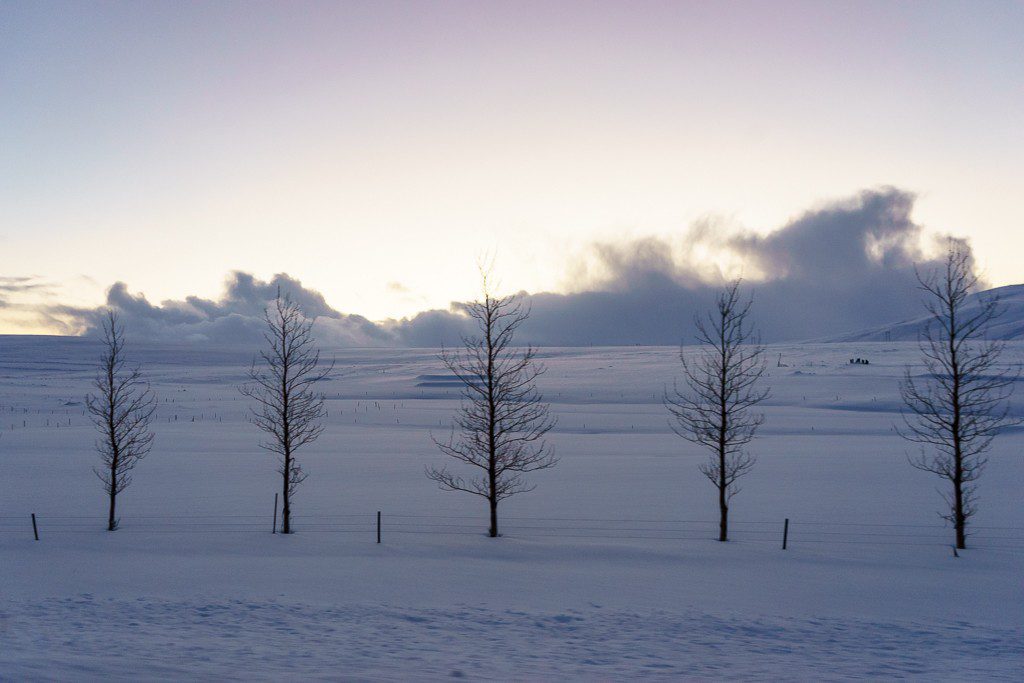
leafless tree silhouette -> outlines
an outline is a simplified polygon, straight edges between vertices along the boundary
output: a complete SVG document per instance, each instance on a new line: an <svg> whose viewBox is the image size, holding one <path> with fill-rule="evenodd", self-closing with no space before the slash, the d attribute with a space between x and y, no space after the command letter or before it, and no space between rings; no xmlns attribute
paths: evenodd
<svg viewBox="0 0 1024 683"><path fill-rule="evenodd" d="M325 415L323 394L316 390L316 384L328 378L333 370L333 361L325 367L321 366L319 353L312 332L313 320L306 317L299 305L279 293L265 314L265 347L253 361L249 373L250 382L240 388L241 393L255 402L251 408L252 422L267 435L260 447L279 456L279 472L282 477L282 533L291 533L291 498L306 476L295 455L298 449L315 441L323 431L322 419Z"/></svg>
<svg viewBox="0 0 1024 683"><path fill-rule="evenodd" d="M116 311L108 309L102 321L104 349L93 385L95 390L86 397L86 406L92 422L100 433L95 445L101 459L101 465L93 470L102 483L109 500L107 531L115 531L119 524L116 508L117 495L127 488L132 480L131 474L138 461L149 453L155 438L149 427L156 409L156 398L142 379L140 368L128 364L125 354L124 327Z"/></svg>
<svg viewBox="0 0 1024 683"><path fill-rule="evenodd" d="M513 495L533 490L523 477L525 473L552 467L557 461L546 444L545 436L555 423L536 386L536 380L546 369L535 360L537 349L530 347L516 349L512 346L515 331L529 317L529 310L518 296L497 297L491 292L486 272L482 272L484 299L468 305L468 315L479 325L480 337L463 337L460 350L442 350L441 360L462 384L463 404L454 421L460 432L457 437L454 426L448 440L433 440L444 454L482 471L467 480L446 468L427 467L426 474L444 490L468 492L488 500L490 519L489 536L499 536L497 511L499 502Z"/></svg>
<svg viewBox="0 0 1024 683"><path fill-rule="evenodd" d="M987 327L1003 312L997 296L975 297L976 305L970 300L978 283L970 253L964 246L951 240L943 267L917 279L925 295L929 320L919 340L925 372L915 377L907 367L900 388L906 409L903 413L903 428L898 430L903 438L922 446L921 454L909 458L914 467L938 475L950 482L950 490L943 494L949 507L942 516L954 526L956 548L966 549L967 524L978 508L976 484L987 462L987 452L994 438L1003 427L1021 422L1009 414L1008 399L1021 372L999 365L1004 343L985 339Z"/></svg>
<svg viewBox="0 0 1024 683"><path fill-rule="evenodd" d="M735 483L753 467L756 459L744 449L753 439L759 426L764 423L764 415L753 410L769 396L769 390L758 386L766 370L763 347L747 325L752 300L741 301L738 280L725 288L718 298L715 309L704 318L696 317L695 323L700 350L696 359L687 360L684 347L680 349L686 392L674 385L672 392L666 391L664 401L672 416L672 427L676 434L711 451L710 459L699 469L717 488L720 514L719 541L728 541L728 515L730 498L740 491Z"/></svg>

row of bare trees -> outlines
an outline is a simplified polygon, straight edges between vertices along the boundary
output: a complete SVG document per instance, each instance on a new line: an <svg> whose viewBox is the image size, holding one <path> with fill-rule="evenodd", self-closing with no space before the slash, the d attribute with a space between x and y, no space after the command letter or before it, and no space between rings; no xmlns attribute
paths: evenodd
<svg viewBox="0 0 1024 683"><path fill-rule="evenodd" d="M533 489L524 474L554 466L557 461L544 439L555 423L535 384L544 370L533 347L515 347L514 334L530 313L518 296L495 296L484 273L483 299L469 305L466 312L479 328L479 335L462 338L461 348L442 351L441 360L461 383L464 401L448 439L433 439L443 453L480 471L468 478L444 468L427 467L426 475L444 490L467 492L487 499L489 514L489 536L498 537L498 505L504 499ZM291 533L292 495L307 476L297 458L297 450L315 441L324 430L325 404L317 385L330 377L335 363L322 364L313 334L313 322L295 301L279 294L265 314L264 346L249 368L249 381L239 389L252 401L251 422L266 435L259 446L277 456L281 479L282 533ZM138 366L128 366L124 358L124 328L115 311L108 311L103 321L104 351L94 393L88 397L88 407L102 436L97 443L103 465L96 470L109 497L109 530L117 529L116 497L130 482L130 472L149 451L154 438L150 428L157 399L142 380Z"/></svg>
<svg viewBox="0 0 1024 683"><path fill-rule="evenodd" d="M907 367L899 387L904 406L902 427L896 429L903 438L922 447L909 458L911 466L937 475L948 483L944 496L948 508L941 514L954 528L956 549L966 548L968 522L977 510L977 482L987 462L987 453L997 433L1022 421L1010 413L1008 401L1021 368L1008 368L1000 362L1005 343L987 338L987 330L1003 311L997 296L973 298L978 284L969 250L952 240L941 269L918 276L928 318L919 340L925 372L916 375ZM695 321L699 349L695 359L680 353L685 388L666 392L665 403L673 419L672 427L678 435L710 451L710 458L699 469L717 488L719 511L719 540L727 541L729 501L739 490L736 482L751 470L756 460L746 448L766 418L755 409L769 397L769 389L759 386L766 371L764 348L748 324L751 300L740 298L738 280L723 290L710 314Z"/></svg>
<svg viewBox="0 0 1024 683"><path fill-rule="evenodd" d="M1000 313L998 298L970 300L978 284L968 250L952 242L942 270L919 276L929 317L920 341L926 373L920 376L907 369L899 388L906 408L901 436L923 447L910 464L948 480L947 511L942 514L955 528L956 548L965 548L968 522L977 510L977 481L985 465L988 448L1001 429L1020 421L1009 413L1008 399L1020 372L1000 365L1003 343L986 339L986 330ZM503 499L535 488L524 476L558 463L545 438L556 423L535 384L544 371L533 346L515 346L515 334L530 314L520 296L495 296L484 272L483 297L466 308L479 333L462 339L460 348L442 351L441 360L461 384L462 404L449 437L433 440L442 453L476 473L468 476L444 467L428 467L425 474L443 490L464 492L484 498L488 505L490 537L499 536L498 505ZM663 396L675 433L710 452L700 471L717 489L720 541L728 541L729 506L741 478L752 470L756 460L747 448L766 418L757 409L771 395L763 381L766 373L765 348L750 324L751 298L742 297L739 280L725 287L708 314L695 320L697 351L691 355L680 349L683 380ZM260 446L278 457L283 507L282 532L291 533L291 499L305 475L295 451L315 441L323 431L324 397L316 386L331 376L335 363L322 363L313 335L313 323L296 303L280 293L265 315L264 347L253 362L241 392L252 400L252 422L266 435ZM116 496L130 483L133 467L152 447L151 423L156 403L137 366L128 365L124 356L124 329L113 310L103 320L105 351L87 408L102 436L96 441L102 464L96 470L109 499L108 530L117 529Z"/></svg>
<svg viewBox="0 0 1024 683"><path fill-rule="evenodd" d="M443 453L480 471L468 479L445 468L427 467L427 476L445 490L467 492L487 499L490 537L498 536L498 506L501 500L534 488L523 479L523 474L553 466L556 461L543 438L555 424L536 386L536 380L544 371L533 347L518 348L513 345L516 330L530 314L517 296L495 297L483 275L483 299L467 306L467 314L477 323L480 335L463 338L461 350L442 350L441 359L462 385L463 404L455 419L456 426L446 440L433 439ZM282 533L291 533L291 496L306 476L294 455L297 449L314 441L323 432L324 398L315 385L331 376L333 362L322 368L312 333L313 321L305 317L299 305L280 295L266 315L265 347L249 370L250 383L242 387L242 393L253 400L252 420L267 436L260 446L278 456L282 481Z"/></svg>

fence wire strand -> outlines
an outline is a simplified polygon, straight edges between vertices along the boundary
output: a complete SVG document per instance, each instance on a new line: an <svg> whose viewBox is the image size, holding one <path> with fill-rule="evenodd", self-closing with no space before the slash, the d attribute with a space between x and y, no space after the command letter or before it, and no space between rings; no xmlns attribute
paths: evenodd
<svg viewBox="0 0 1024 683"><path fill-rule="evenodd" d="M522 538L555 539L587 539L617 541L690 541L715 540L719 523L714 520L677 519L505 516L503 533ZM827 545L949 546L949 528L935 524L834 522L789 520L788 547L797 547L801 544ZM118 533L139 534L250 534L271 532L272 522L269 515L188 513L175 515L144 514L132 515L118 527ZM426 515L410 513L384 513L382 521L383 535L451 536L483 535L486 525L477 517L462 515ZM292 516L292 527L299 533L376 535L377 513L318 513ZM35 513L40 536L105 533L105 520L94 516ZM970 527L975 548L1015 552L1024 551L1024 527L979 525ZM757 520L730 521L730 538L742 543L781 544L783 524L779 521ZM0 535L33 535L30 515L0 515Z"/></svg>

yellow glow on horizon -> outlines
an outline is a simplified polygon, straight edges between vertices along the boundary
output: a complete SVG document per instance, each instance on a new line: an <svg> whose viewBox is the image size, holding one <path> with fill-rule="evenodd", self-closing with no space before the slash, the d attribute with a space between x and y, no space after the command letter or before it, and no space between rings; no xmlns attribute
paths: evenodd
<svg viewBox="0 0 1024 683"><path fill-rule="evenodd" d="M477 296L476 257L494 252L503 283L511 290L571 292L587 284L575 278L592 245L653 235L677 246L693 223L711 218L763 234L824 203L884 184L919 193L914 218L931 232L969 236L980 265L994 285L1024 282L1024 205L1016 200L1024 181L1024 138L1020 136L1019 8L878 4L862 11L797 1L773 6L691 3L593 3L585 13L546 3L407 4L400 10L333 2L299 11L270 4L239 17L232 3L180 7L171 23L159 8L77 7L43 15L12 7L9 69L0 71L5 93L0 171L0 266L7 275L41 275L77 305L101 304L105 288L119 280L154 303L194 295L217 300L228 272L239 269L264 278L285 271L323 294L335 309L376 319L403 317ZM699 246L704 275L762 277L756 267L708 244ZM0 310L0 332L29 324L10 319ZM62 34L90 39L47 40Z"/></svg>

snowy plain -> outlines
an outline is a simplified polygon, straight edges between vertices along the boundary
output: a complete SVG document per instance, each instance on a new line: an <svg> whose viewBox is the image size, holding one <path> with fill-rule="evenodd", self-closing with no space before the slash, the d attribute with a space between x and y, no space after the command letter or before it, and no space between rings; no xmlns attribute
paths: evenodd
<svg viewBox="0 0 1024 683"><path fill-rule="evenodd" d="M543 349L543 391L559 423L549 439L561 461L556 468L533 475L537 490L505 502L501 509L502 539L487 539L484 504L473 496L441 492L423 475L424 465L444 462L429 436L443 436L459 399L431 350L328 350L339 372L325 387L329 411L324 437L300 455L310 476L294 499L294 536L270 535L276 463L256 447L260 435L246 419L247 402L238 392L253 349L139 346L131 348L160 398L155 447L120 500L121 530L104 532L105 501L94 474L93 431L82 412L99 347L84 339L6 337L0 348L0 680L217 679L221 680L596 679L812 679L887 678L1019 680L1024 663L1024 430L1010 430L994 443L969 550L953 558L952 533L938 518L940 481L907 465L909 446L892 432L899 420L898 377L917 357L912 342L769 346L767 422L751 449L759 459L732 505L733 541L715 542L715 491L696 469L706 455L671 433L660 396L679 374L676 348ZM1024 347L1013 343L1005 358L1021 363ZM781 550L783 519L791 519L788 550ZM376 511L382 511L383 543L376 544ZM30 513L37 514L41 541L33 541Z"/></svg>

